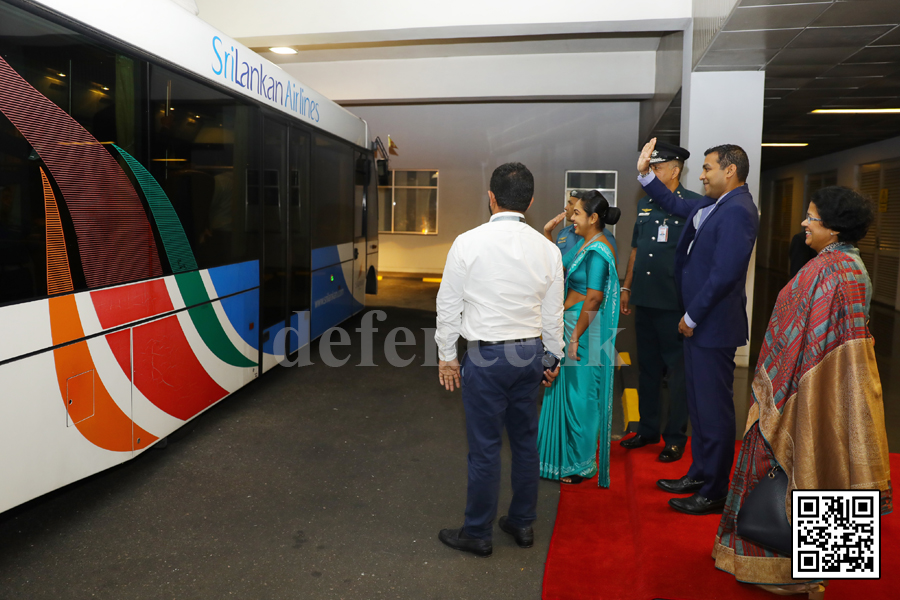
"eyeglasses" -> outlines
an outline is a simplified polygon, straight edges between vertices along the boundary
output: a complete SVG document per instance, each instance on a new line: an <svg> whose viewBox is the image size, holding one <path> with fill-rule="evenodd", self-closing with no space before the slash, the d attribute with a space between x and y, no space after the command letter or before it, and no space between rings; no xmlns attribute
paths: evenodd
<svg viewBox="0 0 900 600"><path fill-rule="evenodd" d="M811 221L822 222L822 220L821 218L817 218L812 216L808 213L806 215L806 219L807 221Z"/></svg>

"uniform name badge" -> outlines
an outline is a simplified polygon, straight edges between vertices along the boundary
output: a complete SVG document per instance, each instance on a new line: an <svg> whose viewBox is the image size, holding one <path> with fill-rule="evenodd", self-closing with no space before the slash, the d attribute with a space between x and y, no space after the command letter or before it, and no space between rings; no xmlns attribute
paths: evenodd
<svg viewBox="0 0 900 600"><path fill-rule="evenodd" d="M662 243L667 242L668 238L668 225L664 224L658 227L657 242Z"/></svg>

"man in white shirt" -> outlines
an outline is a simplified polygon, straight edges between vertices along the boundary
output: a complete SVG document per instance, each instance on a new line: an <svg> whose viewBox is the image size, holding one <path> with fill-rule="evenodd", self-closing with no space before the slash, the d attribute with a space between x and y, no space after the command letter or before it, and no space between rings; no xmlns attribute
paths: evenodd
<svg viewBox="0 0 900 600"><path fill-rule="evenodd" d="M505 425L512 450L512 499L507 516L499 518L500 529L513 536L520 548L533 545L532 522L536 519L539 473L537 396L543 378L547 387L559 373L558 363L552 372L543 365L544 348L558 359L563 356L563 309L564 275L560 254L555 245L525 223L524 213L533 201L534 181L531 173L522 163L506 163L493 172L489 190L491 221L458 236L449 251L437 300L437 330L435 336L439 354L439 381L447 390L462 389L469 447L467 504L463 528L441 530L439 539L450 547L482 556L491 556L493 522L497 512L501 465L502 432ZM468 349L460 366L456 346L461 334L468 342Z"/></svg>

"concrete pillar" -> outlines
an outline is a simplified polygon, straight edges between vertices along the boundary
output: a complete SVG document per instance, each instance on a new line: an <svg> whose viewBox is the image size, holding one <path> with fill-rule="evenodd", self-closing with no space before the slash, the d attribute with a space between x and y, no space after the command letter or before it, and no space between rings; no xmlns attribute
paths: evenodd
<svg viewBox="0 0 900 600"><path fill-rule="evenodd" d="M682 182L688 188L702 193L702 185L698 180L701 174L705 150L714 146L727 143L740 145L749 154L750 170L747 183L755 201L759 207L759 193L765 72L760 71L686 72L683 88L681 135L681 145L691 152ZM754 275L756 252L754 248L747 277L748 321L752 315ZM736 362L738 366L749 366L749 345L737 350Z"/></svg>

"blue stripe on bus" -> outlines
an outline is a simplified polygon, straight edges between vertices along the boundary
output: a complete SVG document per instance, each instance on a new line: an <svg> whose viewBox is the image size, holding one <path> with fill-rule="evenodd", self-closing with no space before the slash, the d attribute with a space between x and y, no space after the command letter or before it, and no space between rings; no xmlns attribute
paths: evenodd
<svg viewBox="0 0 900 600"><path fill-rule="evenodd" d="M219 298L260 286L259 265L258 259L245 262L208 269L208 273Z"/></svg>
<svg viewBox="0 0 900 600"><path fill-rule="evenodd" d="M223 309L231 324L242 339L253 348L259 350L259 317L260 313L259 302L259 290L255 289L243 293L225 298L220 301Z"/></svg>

